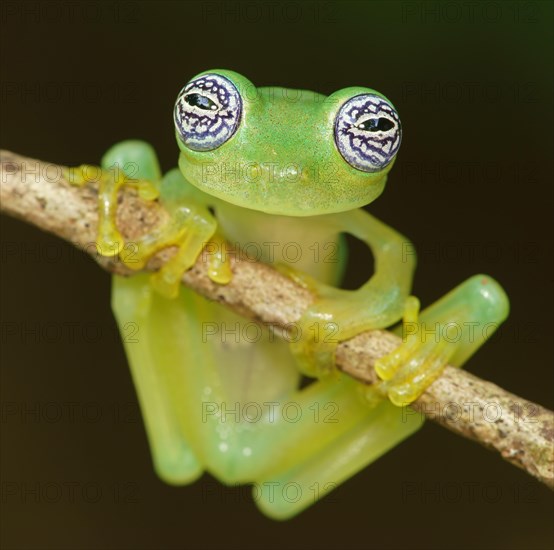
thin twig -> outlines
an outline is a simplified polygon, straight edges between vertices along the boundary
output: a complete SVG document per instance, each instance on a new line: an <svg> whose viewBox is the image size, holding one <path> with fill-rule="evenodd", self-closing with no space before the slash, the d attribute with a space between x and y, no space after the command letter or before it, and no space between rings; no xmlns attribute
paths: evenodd
<svg viewBox="0 0 554 550"><path fill-rule="evenodd" d="M447 366L443 373L411 407L453 431L500 453L502 457L554 489L554 413L461 370ZM64 167L28 158L4 150L0 153L1 169L1 212L21 219L72 243L93 256L105 270L123 275L133 274L119 259L99 256L94 245L97 225L97 188L92 182L80 188L68 184L64 176ZM194 266L183 277L183 283L209 299L218 302L249 318L287 332L287 326L298 321L304 310L316 299L312 293L269 266L237 256L231 256L232 280L228 285L218 285L208 278L205 257L201 255ZM336 356L337 367L368 385L378 380L373 367L376 360L399 346L400 339L388 331L376 330L366 332L339 344ZM117 217L118 227L126 241L132 241L166 221L169 215L157 201L147 202L139 198L134 190L125 187L120 193ZM156 254L148 263L145 269L151 271L159 269L176 251L171 247Z"/></svg>

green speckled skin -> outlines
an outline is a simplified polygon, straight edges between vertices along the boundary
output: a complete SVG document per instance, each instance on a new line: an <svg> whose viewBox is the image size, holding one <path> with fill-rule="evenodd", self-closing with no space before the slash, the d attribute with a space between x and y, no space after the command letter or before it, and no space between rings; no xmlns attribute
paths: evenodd
<svg viewBox="0 0 554 550"><path fill-rule="evenodd" d="M234 136L212 151L192 151L176 136L180 149L179 168L158 179L159 167L151 146L134 140L113 146L101 161L104 168L134 160L139 168L138 178L154 180L162 202L175 213L173 225L137 245L141 263L157 249L173 244L180 246L180 259L156 275L153 286L146 274L128 278L113 277L113 308L124 336L129 326L139 327L136 340L124 342L141 404L157 473L170 484L189 484L205 470L225 483L254 483L253 495L260 509L271 518L284 519L294 516L418 429L423 420L405 409L440 373L447 361L459 366L486 340L468 327L488 325L487 338L508 314L508 300L498 283L483 274L470 279L418 316L419 303L410 294L415 261L412 253L406 255L407 239L358 208L374 200L382 191L394 160L381 170L367 174L349 165L338 151L333 136L334 121L341 106L353 96L374 91L359 87L343 89L326 98L312 92L267 88L257 90L247 79L231 71L216 70L205 73L222 75L234 83L243 100L242 118ZM255 333L252 323L178 285L180 276L216 232L238 247L259 244L259 260L287 266L320 297L297 324L302 336L289 345L267 328ZM336 343L367 329L389 327L403 318L406 337L399 349L376 365L383 382L370 391L333 368ZM337 289L345 257L343 233L350 233L366 243L375 257L375 275L356 291ZM424 338L423 323L443 329L453 323L461 326L460 338ZM317 379L305 389L299 389L301 372ZM325 262L314 250L335 252L336 261ZM301 254L291 260L289 243Z"/></svg>
<svg viewBox="0 0 554 550"><path fill-rule="evenodd" d="M203 191L238 206L286 216L311 216L351 210L372 202L383 191L387 174L393 165L394 161L381 171L369 174L359 171L346 163L336 148L333 138L334 119L338 109L345 100L359 94L376 91L367 88L353 87L341 90L328 97L309 91L299 91L280 88L255 88L251 82L234 72L218 70L205 73L216 72L233 80L239 90L245 90L243 122L232 139L214 151L198 152L190 150L177 138L181 151L179 166L188 181ZM238 164L243 167L257 165L262 172L253 185L240 185L232 175L222 179L222 174L231 172ZM286 167L299 170L299 176L291 176ZM209 168L210 162L219 168L211 172Z"/></svg>

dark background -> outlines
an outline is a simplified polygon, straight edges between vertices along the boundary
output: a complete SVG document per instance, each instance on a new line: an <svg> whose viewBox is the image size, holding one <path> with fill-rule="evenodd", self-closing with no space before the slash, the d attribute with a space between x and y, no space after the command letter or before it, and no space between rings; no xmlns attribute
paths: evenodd
<svg viewBox="0 0 554 550"><path fill-rule="evenodd" d="M157 148L164 170L174 166L177 156L171 113L176 93L190 77L207 68L231 68L247 76L256 84L312 89L326 93L351 85L371 86L387 95L400 111L405 139L384 195L371 208L372 212L411 238L420 251L414 291L426 305L473 273L486 272L500 281L511 298L512 312L504 328L465 366L472 372L532 401L553 408L552 341L552 4L548 2L294 2L6 2L2 6L2 147L32 157L63 164L97 163L109 145L126 138L144 138ZM154 474L130 376L110 307L110 277L82 253L22 222L2 217L2 547L7 549L300 548L552 548L552 492L497 456L429 422L420 432L335 491L333 495L286 524L263 518L246 491L224 488L207 475L190 487L165 486ZM370 271L368 253L356 245L349 284L360 283Z"/></svg>

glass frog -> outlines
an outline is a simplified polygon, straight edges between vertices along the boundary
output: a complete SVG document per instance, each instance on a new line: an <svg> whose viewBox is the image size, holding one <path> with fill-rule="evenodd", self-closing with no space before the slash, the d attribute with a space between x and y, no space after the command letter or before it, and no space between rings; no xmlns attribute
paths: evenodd
<svg viewBox="0 0 554 550"><path fill-rule="evenodd" d="M178 167L162 176L153 148L142 141L127 141L113 146L102 159L103 174L99 192L100 216L98 247L105 254L119 254L123 245L115 223L118 189L127 182L124 174L114 175L113 167L136 166L134 184L145 198L159 200L172 213L167 225L135 242L132 267L140 269L153 253L170 245L179 247L172 259L155 275L113 276L113 308L122 334L131 322L137 335L124 343L143 414L157 474L168 483L179 485L194 482L205 470L225 484L252 484L254 501L267 516L281 520L294 516L415 432L423 423L417 414L406 414L405 406L417 398L439 375L447 363L460 367L484 341L481 328L487 326L487 337L508 315L508 300L502 288L490 277L481 275L470 278L420 314L418 300L410 294L415 261L410 241L360 208L380 196L401 144L401 123L396 109L385 96L367 87L347 87L327 97L316 93L273 87L256 88L248 79L230 70L210 70L191 79L178 94L174 110L174 125L180 153ZM297 339L279 340L266 326L254 337L247 337L248 321L180 285L181 274L191 267L207 242L215 251L210 260L210 277L224 285L233 277L223 250L223 239L242 248L257 242L258 260L289 267L288 274L313 290L318 298L296 325ZM368 329L389 327L404 320L404 336L398 348L375 365L381 382L370 389L338 371L333 363L336 344ZM366 243L374 255L375 274L357 290L338 289L346 259L346 232ZM323 249L336 252L337 261L323 261ZM311 384L301 384L302 375L314 378Z"/></svg>

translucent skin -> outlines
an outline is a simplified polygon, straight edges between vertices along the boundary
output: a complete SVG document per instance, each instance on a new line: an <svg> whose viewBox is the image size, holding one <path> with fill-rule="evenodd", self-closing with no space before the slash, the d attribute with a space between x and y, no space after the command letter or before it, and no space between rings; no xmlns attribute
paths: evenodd
<svg viewBox="0 0 554 550"><path fill-rule="evenodd" d="M407 412L405 406L418 397L440 374L447 362L459 366L469 358L508 314L507 296L492 278L482 275L470 278L418 316L418 300L409 296L416 257L407 239L357 207L369 203L381 193L394 160L380 172L366 173L351 167L338 152L333 136L334 117L345 101L360 94L376 91L357 87L338 91L328 98L311 92L269 88L256 89L247 79L230 71L216 70L235 84L243 99L243 117L236 133L216 150L199 152L188 149L177 136L180 149L179 170L171 170L162 179L154 150L144 142L128 141L115 146L104 155L100 196L105 222L98 233L102 251L117 237L114 218L117 188L130 182L110 176L110 168L136 163L133 185L151 198L156 195L173 214L171 224L137 242L130 267L141 268L152 253L171 244L179 247L179 252L151 281L145 274L129 278L114 277L112 305L122 333L128 337L128 326L139 327L136 340L124 339L158 474L170 484L192 483L205 469L224 483L254 483L254 497L261 510L270 517L284 519L294 516L416 431L423 419ZM258 260L289 266L298 280L310 286L320 297L297 324L299 337L289 345L267 328L252 333L252 323L180 286L181 274L193 264L205 243L210 243L210 277L224 285L232 275L222 249L222 237L244 249L259 244ZM334 351L338 342L367 329L388 327L404 317L406 333L402 346L375 365L383 383L369 390L334 369ZM375 275L355 292L337 289L346 255L340 233L350 233L366 243L375 257ZM317 380L307 388L299 389L301 371ZM316 251L335 250L336 261L324 261ZM453 323L461 329L456 339L444 336ZM301 252L291 259L290 242ZM477 329L487 325L486 337ZM436 327L435 334L429 335L428 326Z"/></svg>

